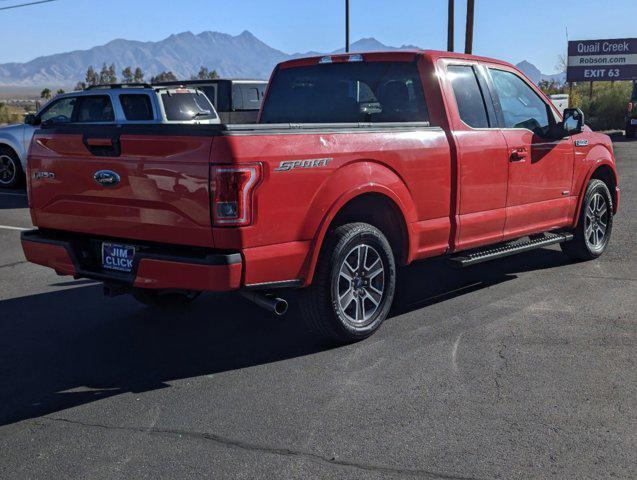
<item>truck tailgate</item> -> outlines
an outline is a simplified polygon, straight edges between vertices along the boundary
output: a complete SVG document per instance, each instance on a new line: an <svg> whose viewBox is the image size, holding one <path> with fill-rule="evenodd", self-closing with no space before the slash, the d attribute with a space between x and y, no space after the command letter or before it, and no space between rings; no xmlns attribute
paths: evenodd
<svg viewBox="0 0 637 480"><path fill-rule="evenodd" d="M34 222L39 228L70 231L119 238L208 247L213 246L210 215L209 176L209 159L213 135L167 135L127 133L116 127L92 128L41 129L34 137L29 154L28 166L30 206Z"/></svg>

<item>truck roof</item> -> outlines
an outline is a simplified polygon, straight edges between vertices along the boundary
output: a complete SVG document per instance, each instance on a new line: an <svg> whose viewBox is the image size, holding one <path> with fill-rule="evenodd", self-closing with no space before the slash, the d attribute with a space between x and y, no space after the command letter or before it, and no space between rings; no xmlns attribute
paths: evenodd
<svg viewBox="0 0 637 480"><path fill-rule="evenodd" d="M355 52L323 55L310 57L305 57L286 61L279 64L278 68L291 68L301 66L306 66L316 64L322 60L328 58L335 62L346 62L350 56L361 56L364 60L371 61L408 61L412 60L417 56L425 56L433 60L440 58L451 58L486 62L505 65L516 68L511 64L504 61L487 57L445 51L433 50L414 50L375 51L373 52Z"/></svg>

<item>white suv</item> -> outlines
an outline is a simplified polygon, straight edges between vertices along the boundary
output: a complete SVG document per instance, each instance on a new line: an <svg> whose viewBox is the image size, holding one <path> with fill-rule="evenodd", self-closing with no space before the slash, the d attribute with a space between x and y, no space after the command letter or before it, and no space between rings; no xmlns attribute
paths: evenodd
<svg viewBox="0 0 637 480"><path fill-rule="evenodd" d="M43 124L83 123L98 124L152 124L157 123L200 124L219 124L220 120L211 102L201 90L186 86L153 86L145 84L131 84L129 85L111 85L90 87L86 90L59 95L47 102L37 114L26 115L24 124L12 125L0 129L0 187L16 187L22 183L26 169L26 158L30 142L36 129Z"/></svg>

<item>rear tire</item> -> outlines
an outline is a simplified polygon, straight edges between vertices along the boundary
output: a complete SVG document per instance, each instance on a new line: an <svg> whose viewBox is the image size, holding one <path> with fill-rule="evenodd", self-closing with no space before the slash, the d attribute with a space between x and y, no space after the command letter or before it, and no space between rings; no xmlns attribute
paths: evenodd
<svg viewBox="0 0 637 480"><path fill-rule="evenodd" d="M13 150L7 147L0 147L0 187L7 188L15 188L21 185L24 179L24 174L19 157L17 155Z"/></svg>
<svg viewBox="0 0 637 480"><path fill-rule="evenodd" d="M591 260L600 256L605 250L609 242L612 230L613 218L613 210L612 197L606 184L598 179L593 179L588 184L582 204L577 226L573 232L574 236L573 240L560 244L564 253L575 260Z"/></svg>
<svg viewBox="0 0 637 480"><path fill-rule="evenodd" d="M169 292L163 292L158 290L138 288L134 288L131 293L136 300L141 303L150 307L157 308L178 308L189 304L199 296L200 292L189 292L185 293Z"/></svg>
<svg viewBox="0 0 637 480"><path fill-rule="evenodd" d="M300 305L304 318L311 330L332 342L343 343L355 342L368 337L377 330L388 315L394 297L396 281L396 269L394 255L387 239L382 232L375 227L365 223L348 223L337 228L327 236L320 254L312 285L300 293Z"/></svg>

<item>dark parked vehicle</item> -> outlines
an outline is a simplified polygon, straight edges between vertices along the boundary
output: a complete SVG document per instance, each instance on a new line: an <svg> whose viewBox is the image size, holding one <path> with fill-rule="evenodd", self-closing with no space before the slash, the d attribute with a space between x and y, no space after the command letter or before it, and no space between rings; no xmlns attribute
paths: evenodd
<svg viewBox="0 0 637 480"><path fill-rule="evenodd" d="M213 104L219 115L222 123L230 124L245 123L256 123L267 84L266 80L212 79L210 80L192 80L160 83L157 85L177 85L192 86L204 91Z"/></svg>
<svg viewBox="0 0 637 480"><path fill-rule="evenodd" d="M630 101L628 104L627 109L625 131L625 136L628 138L634 138L637 127L637 82L633 82L633 89Z"/></svg>

